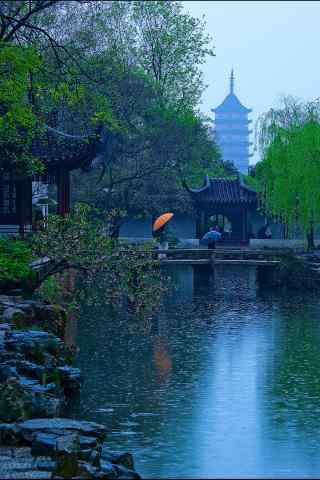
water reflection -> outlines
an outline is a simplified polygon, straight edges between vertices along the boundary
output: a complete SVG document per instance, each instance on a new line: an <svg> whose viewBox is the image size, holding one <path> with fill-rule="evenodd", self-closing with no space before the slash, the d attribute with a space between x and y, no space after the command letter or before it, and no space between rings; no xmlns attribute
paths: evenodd
<svg viewBox="0 0 320 480"><path fill-rule="evenodd" d="M165 478L244 478L314 478L320 475L320 392L319 363L320 357L319 300L313 295L288 295L257 290L254 271L232 267L226 275L216 271L214 277L209 269L194 270L190 267L179 268L170 273L177 288L166 301L150 332L143 334L132 326L133 320L123 319L108 307L83 309L79 325L79 363L85 377L78 414L88 419L104 423L110 432L107 442L110 447L134 453L138 470L144 477Z"/></svg>
<svg viewBox="0 0 320 480"><path fill-rule="evenodd" d="M159 335L154 337L153 346L153 358L154 362L158 375L158 383L163 383L169 380L170 374L172 370L172 361L170 355L169 349L168 342L165 336Z"/></svg>

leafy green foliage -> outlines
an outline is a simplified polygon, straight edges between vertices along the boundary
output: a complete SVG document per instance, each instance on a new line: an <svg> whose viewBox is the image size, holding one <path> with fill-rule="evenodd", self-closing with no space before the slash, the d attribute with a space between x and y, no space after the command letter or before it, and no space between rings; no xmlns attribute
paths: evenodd
<svg viewBox="0 0 320 480"><path fill-rule="evenodd" d="M204 121L189 109L180 110L171 106L154 105L155 98L149 85L140 85L130 92L130 114L128 110L128 92L119 102L117 108L127 114L122 123L126 125L124 131L110 132L102 156L103 167L86 175L76 172L73 176L74 187L73 192L74 200L87 202L106 211L119 208L131 214L156 214L166 209L172 209L176 212L190 212L192 206L188 195L181 185L185 178L189 184L199 185L203 180L205 174L212 176L225 174L225 168L220 160L217 148ZM134 123L138 117L139 124ZM147 94L141 96L141 91Z"/></svg>
<svg viewBox="0 0 320 480"><path fill-rule="evenodd" d="M197 105L204 87L200 66L205 62L206 58L215 55L211 46L211 38L205 34L205 24L204 20L197 19L184 12L182 2L160 0L151 2L145 1L132 1L132 14L135 26L136 39L135 50L138 63L155 81L160 95L170 104L184 108L192 108Z"/></svg>
<svg viewBox="0 0 320 480"><path fill-rule="evenodd" d="M23 281L33 279L33 273L30 267L30 264L32 256L32 252L30 246L25 242L20 240L4 238L0 237L0 284L4 286L7 283Z"/></svg>
<svg viewBox="0 0 320 480"><path fill-rule="evenodd" d="M312 233L314 224L320 222L320 193L319 189L320 179L320 111L318 102L303 103L286 97L283 102L283 108L278 110L272 110L260 120L260 143L264 160L256 165L256 174L263 204L267 213L281 220L291 228L298 224L307 234Z"/></svg>
<svg viewBox="0 0 320 480"><path fill-rule="evenodd" d="M182 2L157 0L158 1L116 1L110 2L106 5L96 2L99 11L95 17L96 27L90 39L91 45L98 50L97 46L99 35L103 37L106 47L123 72L133 67L147 78L152 80L156 88L158 99L161 103L173 105L180 108L196 108L204 88L201 67L205 60L213 55L213 49L211 45L211 39L205 32L205 20L195 18L184 11Z"/></svg>
<svg viewBox="0 0 320 480"><path fill-rule="evenodd" d="M250 187L255 189L259 188L259 186L257 178L249 175L243 175L243 179L245 184Z"/></svg>
<svg viewBox="0 0 320 480"><path fill-rule="evenodd" d="M2 152L0 163L0 168L9 167L18 171L25 171L41 169L41 165L30 153L29 147L32 139L37 131L39 126L37 117L28 99L28 95L30 87L31 75L36 73L40 65L40 58L34 48L28 47L23 48L10 44L0 43L0 145Z"/></svg>
<svg viewBox="0 0 320 480"><path fill-rule="evenodd" d="M64 303L63 299L65 294L63 284L59 282L57 276L50 276L43 281L37 291L37 296L43 300L48 302L52 304L58 303L60 304Z"/></svg>
<svg viewBox="0 0 320 480"><path fill-rule="evenodd" d="M12 124L5 118L2 122L10 126L10 132L0 132L0 142L6 149L5 159L8 165L28 174L42 168L30 153L30 140L40 133L39 127L45 123L70 133L91 133L95 126L103 124L106 130L105 156L109 157L103 168L119 182L134 174L140 178L151 171L159 172L176 163L178 147L184 146L187 160L179 163L190 164L195 163L195 171L199 163L195 156L201 143L193 141L199 119L195 112L203 87L201 64L212 55L211 40L204 32L204 20L196 19L184 12L181 2L82 2L48 1L28 2L20 0L14 9L11 1L4 1L0 14L2 25L2 62L5 69L10 61L14 63L13 76L14 88L8 89L4 82L0 93L9 92L9 103L4 114L12 118ZM132 171L138 156L138 170ZM171 138L166 137L171 132Z"/></svg>
<svg viewBox="0 0 320 480"><path fill-rule="evenodd" d="M158 304L163 290L162 285L162 279L158 263L152 257L151 247L143 246L136 247L129 244L116 244L111 237L106 235L106 223L99 218L97 211L84 204L77 204L72 213L63 218L57 215L49 216L46 228L33 238L33 248L34 254L40 257L49 257L51 261L51 266L45 278L58 275L67 270L78 271L87 287L78 292L80 296L84 293L86 300L102 297L96 293L102 291L104 301L108 303L122 302L125 297L135 312L144 315L152 311ZM46 284L44 293L55 296L60 288L54 281ZM86 294L90 289L91 295Z"/></svg>
<svg viewBox="0 0 320 480"><path fill-rule="evenodd" d="M14 169L23 175L41 171L42 163L31 155L32 142L41 132L45 124L66 132L86 135L102 124L104 128L99 156L101 169L93 174L93 183L83 176L84 183L78 182L77 189L83 188L81 199L101 208L97 211L84 205L76 205L73 212L66 217L50 216L47 228L33 237L33 253L39 257L48 256L53 260L42 290L46 297L60 296L59 280L63 271L72 269L82 273L85 281L95 289L99 277L99 288L104 290L107 301L121 301L125 296L132 308L139 312L151 311L163 289L162 277L150 249L117 244L113 238L125 211L154 212L170 206L178 210L189 208L188 197L181 187L182 178L198 183L204 174L220 171L217 149L202 118L196 111L204 86L200 67L206 59L213 55L210 38L205 34L204 21L196 19L185 13L181 2L152 1L132 2L76 2L45 0L30 1L20 0L16 2L3 1L0 10L1 29L0 36L0 144L3 153L0 168Z"/></svg>

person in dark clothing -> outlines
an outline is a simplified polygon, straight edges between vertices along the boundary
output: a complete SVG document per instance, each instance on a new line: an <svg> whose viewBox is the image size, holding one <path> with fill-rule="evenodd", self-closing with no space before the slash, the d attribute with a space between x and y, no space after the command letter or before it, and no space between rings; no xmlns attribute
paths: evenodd
<svg viewBox="0 0 320 480"><path fill-rule="evenodd" d="M215 249L216 247L216 241L214 240L210 240L212 241L208 241L208 249Z"/></svg>
<svg viewBox="0 0 320 480"><path fill-rule="evenodd" d="M209 232L206 233L202 239L202 241L206 241L208 246L208 249L215 249L216 245L216 242L221 238L221 234L219 231L219 227L210 227L210 228Z"/></svg>
<svg viewBox="0 0 320 480"><path fill-rule="evenodd" d="M257 235L259 239L269 239L273 236L272 235L270 228L269 223L267 223L258 230L258 234Z"/></svg>
<svg viewBox="0 0 320 480"><path fill-rule="evenodd" d="M169 242L174 242L172 243L178 242L178 240L168 225L169 224L165 224L165 225L155 232L153 234L154 237L158 243L158 248L164 250L168 250L169 246ZM166 256L165 254L161 254L160 253L159 258L165 258Z"/></svg>

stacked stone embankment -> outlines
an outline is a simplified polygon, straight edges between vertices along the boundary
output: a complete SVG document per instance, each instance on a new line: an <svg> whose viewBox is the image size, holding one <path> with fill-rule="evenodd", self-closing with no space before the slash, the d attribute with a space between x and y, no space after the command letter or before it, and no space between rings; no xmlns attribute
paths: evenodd
<svg viewBox="0 0 320 480"><path fill-rule="evenodd" d="M123 478L141 478L135 471L132 457L129 453L121 454L109 451L105 443L106 431L104 426L91 422L70 419L62 417L69 399L75 395L79 395L82 380L80 370L70 365L69 353L62 340L54 333L63 332L67 315L61 307L47 305L31 300L25 300L20 297L0 296L0 478L91 478L96 479Z"/></svg>
<svg viewBox="0 0 320 480"><path fill-rule="evenodd" d="M105 427L95 423L61 418L38 418L26 421L8 424L4 423L0 424L0 439L2 447L0 447L0 477L4 479L15 478L78 478L107 479L140 478L134 469L133 457L128 453L120 454L110 451L103 445L106 435Z"/></svg>

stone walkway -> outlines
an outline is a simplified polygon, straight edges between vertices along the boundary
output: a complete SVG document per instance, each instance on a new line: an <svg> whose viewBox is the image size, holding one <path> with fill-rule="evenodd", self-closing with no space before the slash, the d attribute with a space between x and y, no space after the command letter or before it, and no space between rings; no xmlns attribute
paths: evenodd
<svg viewBox="0 0 320 480"><path fill-rule="evenodd" d="M52 470L48 470L46 469L54 466L54 465L50 457L46 457L36 458L31 455L31 447L0 447L0 479L49 479L52 475Z"/></svg>

